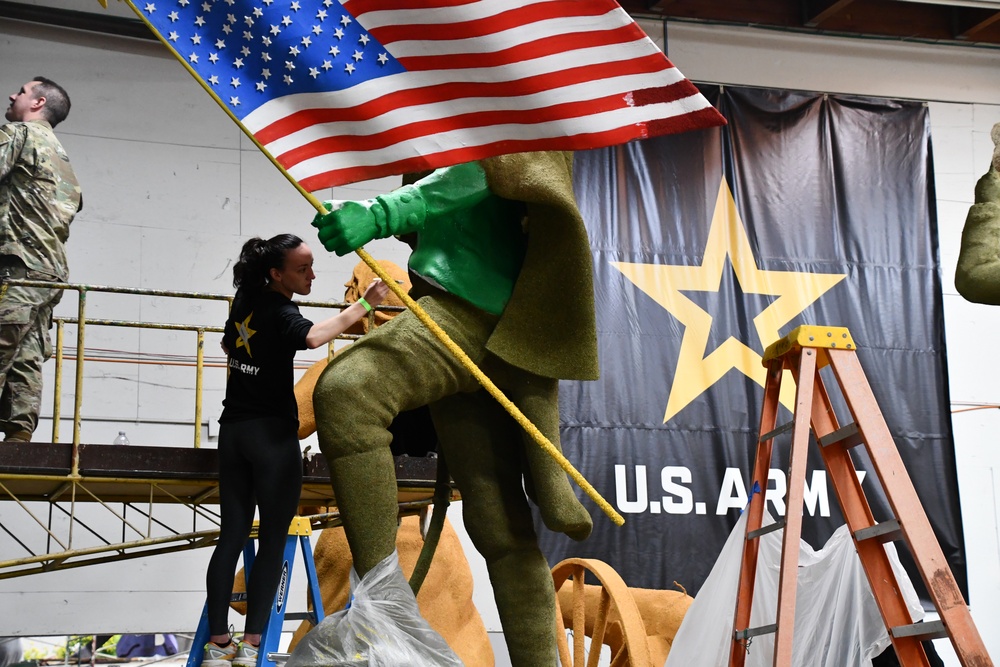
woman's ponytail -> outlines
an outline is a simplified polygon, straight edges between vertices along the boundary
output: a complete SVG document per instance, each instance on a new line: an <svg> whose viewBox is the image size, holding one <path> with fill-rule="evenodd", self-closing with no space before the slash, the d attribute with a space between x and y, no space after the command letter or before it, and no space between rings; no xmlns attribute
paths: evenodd
<svg viewBox="0 0 1000 667"><path fill-rule="evenodd" d="M270 281L270 272L271 268L282 269L284 265L285 257L288 251L296 248L303 243L302 239L292 234L280 234L265 241L259 237L250 238L243 246L239 258L233 268L233 284L235 289L243 289L255 292L262 290Z"/></svg>

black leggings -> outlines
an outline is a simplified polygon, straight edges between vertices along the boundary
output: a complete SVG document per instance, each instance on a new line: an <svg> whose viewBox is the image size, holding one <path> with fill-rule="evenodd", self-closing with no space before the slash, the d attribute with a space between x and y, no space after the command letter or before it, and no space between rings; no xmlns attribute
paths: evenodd
<svg viewBox="0 0 1000 667"><path fill-rule="evenodd" d="M245 630L246 634L260 634L267 620L281 575L284 550L290 523L298 507L302 482L302 460L295 422L285 419L268 417L256 419L223 423L220 428L219 442L221 526L219 540L207 569L207 606L210 634L219 635L228 633L228 614L237 563L250 533L256 506L259 510L258 545L247 588L247 610Z"/></svg>

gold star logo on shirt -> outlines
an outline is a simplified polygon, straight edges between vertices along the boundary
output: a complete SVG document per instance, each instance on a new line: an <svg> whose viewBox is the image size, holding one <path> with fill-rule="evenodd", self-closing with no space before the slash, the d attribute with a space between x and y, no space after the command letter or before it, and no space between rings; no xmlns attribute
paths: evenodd
<svg viewBox="0 0 1000 667"><path fill-rule="evenodd" d="M766 374L760 354L732 336L705 356L713 317L684 295L684 291L718 292L727 257L743 292L777 297L753 319L754 328L765 346L780 338L779 330L844 278L846 274L834 274L763 270L758 268L745 228L725 178L721 183L701 266L612 263L623 275L680 321L685 327L664 417L664 424L734 368L764 387ZM794 382L782 382L781 402L790 409L794 400Z"/></svg>
<svg viewBox="0 0 1000 667"><path fill-rule="evenodd" d="M236 348L245 347L249 356L252 358L252 353L250 347L249 340L257 331L250 328L250 321L253 315L252 311L243 322L236 322L235 326L238 336L236 343Z"/></svg>

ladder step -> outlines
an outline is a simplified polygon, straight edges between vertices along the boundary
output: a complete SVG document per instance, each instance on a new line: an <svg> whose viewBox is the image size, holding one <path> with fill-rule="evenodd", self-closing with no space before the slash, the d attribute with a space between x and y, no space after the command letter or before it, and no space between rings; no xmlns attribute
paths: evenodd
<svg viewBox="0 0 1000 667"><path fill-rule="evenodd" d="M915 623L907 625L894 627L892 630L892 636L896 638L915 637L924 640L944 638L948 637L948 632L941 620L934 621Z"/></svg>
<svg viewBox="0 0 1000 667"><path fill-rule="evenodd" d="M286 612L284 616L284 621L304 620L308 620L312 622L315 616L313 612Z"/></svg>
<svg viewBox="0 0 1000 667"><path fill-rule="evenodd" d="M786 523L785 519L783 518L759 529L748 532L746 538L749 541L760 537L767 534L781 529L785 527Z"/></svg>
<svg viewBox="0 0 1000 667"><path fill-rule="evenodd" d="M774 438L784 433L791 431L794 427L794 420L784 424L769 432L760 436L758 442L765 442Z"/></svg>
<svg viewBox="0 0 1000 667"><path fill-rule="evenodd" d="M875 539L881 543L885 543L891 541L901 540L903 536L899 522L895 519L891 519L870 527L857 530L854 534L856 541L862 541L870 539Z"/></svg>
<svg viewBox="0 0 1000 667"><path fill-rule="evenodd" d="M863 440L859 431L856 423L851 423L841 428L826 435L819 439L819 444L823 447L839 444L847 449L863 444Z"/></svg>
<svg viewBox="0 0 1000 667"><path fill-rule="evenodd" d="M290 657L290 653L268 652L266 655L267 659L279 665L283 664L288 661Z"/></svg>
<svg viewBox="0 0 1000 667"><path fill-rule="evenodd" d="M760 626L739 631L734 631L734 636L736 640L745 640L757 636L768 634L774 634L777 629L777 623L764 626Z"/></svg>

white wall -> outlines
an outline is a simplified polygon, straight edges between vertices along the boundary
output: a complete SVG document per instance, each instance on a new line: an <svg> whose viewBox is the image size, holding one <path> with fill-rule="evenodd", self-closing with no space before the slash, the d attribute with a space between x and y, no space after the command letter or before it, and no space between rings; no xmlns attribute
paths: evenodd
<svg viewBox="0 0 1000 667"><path fill-rule="evenodd" d="M85 209L75 221L69 250L73 282L224 293L229 292L230 264L246 237L289 231L300 234L317 250L317 299L342 297L342 284L357 260L321 252L308 225L314 211L165 52L155 44L0 20L0 90L12 92L30 77L41 73L65 84L74 99L74 111L59 130L85 191ZM810 37L766 30L670 24L665 37L660 23L644 22L644 27L690 79L704 81L930 100L947 327L951 398L954 403L1000 403L997 362L980 332L1000 326L1000 309L971 305L956 295L952 284L959 237L977 177L985 171L992 147L987 132L1000 118L1000 50ZM0 634L192 630L203 600L202 579L207 553L197 552L0 582ZM1000 615L1000 546L998 540L1000 452L989 436L1000 429L998 410L956 413L954 421L973 613L994 660L1000 660L1000 637L993 630ZM182 372L143 367L139 371L88 364L84 415L112 420L87 424L83 441L109 442L123 423L135 443L170 444L190 436L190 396L184 389L194 381ZM174 322L224 318L219 305L203 304L194 313L164 299L90 296L88 315ZM161 351L165 336L105 332L96 339L104 347L132 345L145 352ZM477 578L476 601L491 632L499 627L481 560L469 553ZM360 197L392 187L392 178L318 196ZM405 263L405 248L390 241L371 245L372 254ZM222 373L207 376L206 406L219 405ZM180 354L193 354L183 336L174 336ZM0 520L9 526L13 510L1 503ZM0 560L14 550L0 533ZM59 312L73 313L69 296ZM171 429L149 421L180 422ZM500 646L497 665L509 664ZM218 338L208 340L206 351L211 355Z"/></svg>

